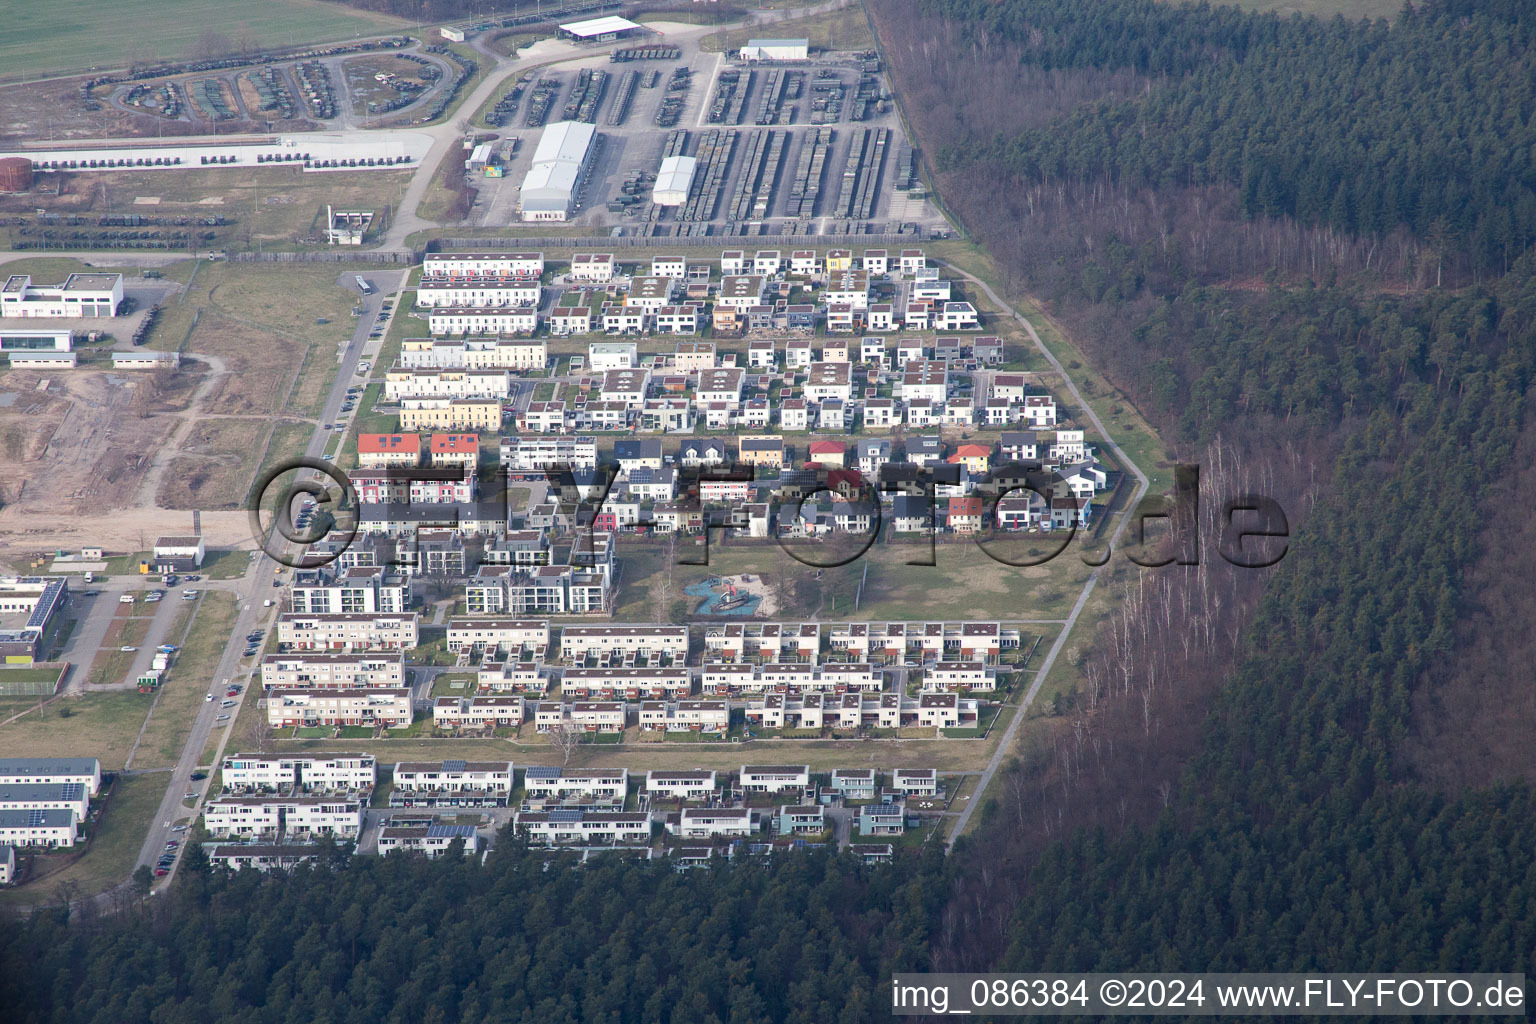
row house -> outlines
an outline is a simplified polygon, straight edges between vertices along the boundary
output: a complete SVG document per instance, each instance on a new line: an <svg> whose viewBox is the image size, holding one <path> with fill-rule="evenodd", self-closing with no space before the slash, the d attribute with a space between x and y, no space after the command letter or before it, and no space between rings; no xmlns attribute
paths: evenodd
<svg viewBox="0 0 1536 1024"><path fill-rule="evenodd" d="M407 687L340 690L278 690L266 698L269 725L273 728L359 726L367 727L400 728L410 725L412 720L411 692Z"/></svg>
<svg viewBox="0 0 1536 1024"><path fill-rule="evenodd" d="M511 277L528 278L539 278L545 270L543 253L520 252L515 253L428 253L423 260L423 277L468 278L466 279Z"/></svg>
<svg viewBox="0 0 1536 1024"><path fill-rule="evenodd" d="M386 504L405 503L416 504L471 503L478 497L478 481L474 469L467 467L444 467L457 470L457 474L449 480L441 470L391 467L384 469L355 471L350 479L360 504Z"/></svg>
<svg viewBox="0 0 1536 1024"><path fill-rule="evenodd" d="M775 831L780 836L790 835L818 834L826 830L826 822L824 808L818 803L808 805L789 805L780 807L775 817Z"/></svg>
<svg viewBox="0 0 1536 1024"><path fill-rule="evenodd" d="M559 730L589 733L622 733L626 727L628 712L626 703L622 701L543 701L530 704L531 716L537 731L542 733Z"/></svg>
<svg viewBox="0 0 1536 1024"><path fill-rule="evenodd" d="M560 305L552 309L547 320L551 336L562 337L578 334L584 334L592 332L593 312L592 307L583 305L573 306Z"/></svg>
<svg viewBox="0 0 1536 1024"><path fill-rule="evenodd" d="M678 464L686 468L696 468L722 465L729 461L730 453L726 442L718 438L709 438L686 439L680 446L678 452Z"/></svg>
<svg viewBox="0 0 1536 1024"><path fill-rule="evenodd" d="M695 699L673 701L658 700L641 702L637 720L641 729L660 731L684 731L710 733L726 733L730 723L730 705L728 700Z"/></svg>
<svg viewBox="0 0 1536 1024"><path fill-rule="evenodd" d="M0 783L0 812L65 810L71 813L79 821L84 821L89 810L90 798L84 785L79 783Z"/></svg>
<svg viewBox="0 0 1536 1024"><path fill-rule="evenodd" d="M578 667L565 669L561 674L561 693L563 697L610 700L617 699L637 700L645 698L670 700L689 696L693 682L687 667L665 668L594 668Z"/></svg>
<svg viewBox="0 0 1536 1024"><path fill-rule="evenodd" d="M471 279L423 275L416 291L416 307L425 309L451 308L538 307L540 298L540 285L537 278L515 277L482 277Z"/></svg>
<svg viewBox="0 0 1536 1024"><path fill-rule="evenodd" d="M284 689L331 690L404 686L404 661L401 653L336 653L304 652L266 655L261 662L261 683L265 690Z"/></svg>
<svg viewBox="0 0 1536 1024"><path fill-rule="evenodd" d="M620 431L628 428L636 408L625 401L604 399L577 406L574 419L576 429L595 431Z"/></svg>
<svg viewBox="0 0 1536 1024"><path fill-rule="evenodd" d="M646 773L645 792L650 800L703 801L713 797L718 787L716 772L712 770L679 771L675 770L651 770Z"/></svg>
<svg viewBox="0 0 1536 1024"><path fill-rule="evenodd" d="M483 732L505 727L516 728L522 725L525 715L524 697L517 695L478 695L470 697L447 696L435 698L433 702L433 723L435 728L454 732L477 731Z"/></svg>
<svg viewBox="0 0 1536 1024"><path fill-rule="evenodd" d="M434 823L426 826L409 826L387 825L381 827L377 839L377 851L381 856L396 852L414 852L423 854L429 859L435 859L450 851L454 842L462 843L462 854L469 855L479 851L479 839L476 828L471 825Z"/></svg>
<svg viewBox="0 0 1536 1024"><path fill-rule="evenodd" d="M622 626L566 626L561 631L559 656L574 665L590 657L606 658L616 653L627 657L641 655L651 658L664 657L675 663L683 664L688 652L688 630L686 626L654 626L626 625Z"/></svg>
<svg viewBox="0 0 1536 1024"><path fill-rule="evenodd" d="M384 397L389 401L400 401L408 397L488 398L505 399L511 394L510 378L506 370L443 370L433 369L415 370L396 368L385 373Z"/></svg>
<svg viewBox="0 0 1536 1024"><path fill-rule="evenodd" d="M508 805L514 786L513 762L446 760L440 762L399 762L395 764L390 801L390 807L504 807Z"/></svg>
<svg viewBox="0 0 1536 1024"><path fill-rule="evenodd" d="M573 280L591 283L606 283L614 279L616 267L614 256L609 253L584 253L573 255L570 268L570 276Z"/></svg>
<svg viewBox="0 0 1536 1024"><path fill-rule="evenodd" d="M403 340L398 365L404 369L501 369L517 371L542 370L547 364L547 341L531 339L470 338L461 340L441 338L409 338Z"/></svg>
<svg viewBox="0 0 1536 1024"><path fill-rule="evenodd" d="M488 655L504 655L530 659L541 659L550 646L551 634L548 621L465 616L450 618L447 629L446 644L449 651L460 652L466 649L483 652Z"/></svg>
<svg viewBox="0 0 1536 1024"><path fill-rule="evenodd" d="M666 826L667 830L680 838L701 839L738 838L751 836L758 830L751 809L743 807L739 808L683 808L674 820L669 820Z"/></svg>
<svg viewBox="0 0 1536 1024"><path fill-rule="evenodd" d="M535 433L549 433L562 431L566 428L568 417L566 403L562 401L530 402L525 410L518 415L516 422L519 430Z"/></svg>
<svg viewBox="0 0 1536 1024"><path fill-rule="evenodd" d="M745 622L707 624L704 635L706 662L734 663L739 662L801 663L814 664L820 655L820 628L814 623Z"/></svg>
<svg viewBox="0 0 1536 1024"><path fill-rule="evenodd" d="M488 307L442 306L431 309L428 316L428 329L434 335L504 335L533 333L538 327L538 312L532 307Z"/></svg>
<svg viewBox="0 0 1536 1024"><path fill-rule="evenodd" d="M582 614L600 613L606 610L609 602L611 579L606 573L578 567L544 565L528 567L482 565L474 577L466 581L466 609L473 615L486 616L505 615L516 616Z"/></svg>
<svg viewBox="0 0 1536 1024"><path fill-rule="evenodd" d="M540 696L548 693L553 680L540 661L501 661L487 660L482 663L477 673L477 692L481 694L510 694Z"/></svg>
<svg viewBox="0 0 1536 1024"><path fill-rule="evenodd" d="M992 690L996 688L996 670L982 661L938 661L923 672L922 690L929 691Z"/></svg>
<svg viewBox="0 0 1536 1024"><path fill-rule="evenodd" d="M556 810L547 812L520 812L514 816L514 829L531 844L545 846L590 846L641 845L649 843L651 836L650 814L630 812L602 812L578 810Z"/></svg>
<svg viewBox="0 0 1536 1024"><path fill-rule="evenodd" d="M373 469L393 467L413 467L420 465L422 448L420 435L413 433L379 434L373 433L359 433L357 440L357 451L359 467L363 469Z"/></svg>
<svg viewBox="0 0 1536 1024"><path fill-rule="evenodd" d="M808 765L743 765L738 776L738 785L743 793L771 793L804 792L810 788L810 771Z"/></svg>
<svg viewBox="0 0 1536 1024"><path fill-rule="evenodd" d="M264 872L277 871L288 872L303 863L317 861L319 857L319 847L311 844L285 844L281 845L242 843L240 844L215 846L209 856L209 860L212 865L234 871L249 869Z"/></svg>
<svg viewBox="0 0 1536 1024"><path fill-rule="evenodd" d="M524 772L524 810L542 810L552 806L567 808L597 810L623 806L628 792L628 771L624 768L577 770L569 770L558 767L530 766Z"/></svg>
<svg viewBox="0 0 1536 1024"><path fill-rule="evenodd" d="M419 618L415 612L396 614L365 614L337 613L324 615L285 613L279 616L277 624L277 638L280 645L286 650L325 651L348 653L363 651L401 651L417 646L419 642Z"/></svg>
<svg viewBox="0 0 1536 1024"><path fill-rule="evenodd" d="M939 788L936 770L930 769L896 769L892 774L892 789L906 797L936 797L939 793Z"/></svg>
<svg viewBox="0 0 1536 1024"><path fill-rule="evenodd" d="M78 784L92 797L99 792L101 781L100 763L98 759L86 757L0 757L0 784Z"/></svg>
<svg viewBox="0 0 1536 1024"><path fill-rule="evenodd" d="M399 417L402 429L409 431L430 430L470 430L478 432L493 432L500 428L502 420L502 403L497 400L411 396L400 399Z"/></svg>
<svg viewBox="0 0 1536 1024"><path fill-rule="evenodd" d="M328 791L332 792L371 791L377 782L376 760L373 754L354 753L263 754L258 753L227 755L220 764L222 784L225 791L262 791L277 792Z"/></svg>
<svg viewBox="0 0 1536 1024"><path fill-rule="evenodd" d="M594 438L577 436L529 437L508 436L500 439L499 454L501 465L511 472L542 472L552 468L593 469L597 466L597 446Z"/></svg>
<svg viewBox="0 0 1536 1024"><path fill-rule="evenodd" d="M878 791L876 771L867 769L837 769L831 773L828 791L839 793L846 800L874 799Z"/></svg>
<svg viewBox="0 0 1536 1024"><path fill-rule="evenodd" d="M261 837L283 837L301 838L328 835L338 839L356 841L361 835L364 823L363 807L360 801L327 797L218 797L204 806L204 826L214 838Z"/></svg>
<svg viewBox="0 0 1536 1024"><path fill-rule="evenodd" d="M33 847L66 848L74 845L78 837L79 820L73 811L67 808L57 807L46 809L22 809L0 810L0 849Z"/></svg>
<svg viewBox="0 0 1536 1024"><path fill-rule="evenodd" d="M609 303L602 307L600 317L600 326L605 334L619 336L645 333L650 317L649 311L643 307L617 303Z"/></svg>
<svg viewBox="0 0 1536 1024"><path fill-rule="evenodd" d="M696 305L690 304L679 305L667 304L656 308L652 313L652 322L654 331L659 334L682 335L693 335L698 333L700 326L700 310Z"/></svg>

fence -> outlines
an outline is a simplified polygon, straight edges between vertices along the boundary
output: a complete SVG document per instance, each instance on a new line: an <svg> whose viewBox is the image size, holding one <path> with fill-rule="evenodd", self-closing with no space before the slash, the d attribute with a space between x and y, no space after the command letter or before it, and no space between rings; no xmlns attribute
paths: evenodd
<svg viewBox="0 0 1536 1024"><path fill-rule="evenodd" d="M675 248L725 246L774 242L782 245L825 246L912 245L929 237L922 233L851 234L782 234L663 236L528 236L432 239L427 245L427 253L454 249L489 250L501 249L522 250L542 247L551 249L592 248L602 251L629 248Z"/></svg>
<svg viewBox="0 0 1536 1024"><path fill-rule="evenodd" d="M339 251L235 253L229 258L233 262L268 263L376 263L408 265L420 262L423 254L407 250L351 250L344 252Z"/></svg>

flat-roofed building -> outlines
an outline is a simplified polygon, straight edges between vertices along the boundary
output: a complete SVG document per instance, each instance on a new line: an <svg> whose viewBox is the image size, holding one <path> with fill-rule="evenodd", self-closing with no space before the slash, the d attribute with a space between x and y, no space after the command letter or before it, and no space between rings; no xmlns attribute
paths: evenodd
<svg viewBox="0 0 1536 1024"><path fill-rule="evenodd" d="M462 697L448 696L435 698L433 702L433 723L435 728L456 731L486 731L501 727L516 728L522 724L525 714L525 701L521 695L479 695Z"/></svg>
<svg viewBox="0 0 1536 1024"><path fill-rule="evenodd" d="M11 275L0 288L0 317L35 318L96 318L116 316L124 297L122 275L105 273L71 273L62 284L51 286L35 286L30 275Z"/></svg>
<svg viewBox="0 0 1536 1024"><path fill-rule="evenodd" d="M441 822L422 826L385 825L380 828L377 841L377 851L382 855L400 852L412 852L424 854L428 859L435 859L449 852L454 842L461 842L464 855L476 854L480 848L479 838L475 827L471 825L446 824Z"/></svg>
<svg viewBox="0 0 1536 1024"><path fill-rule="evenodd" d="M523 221L565 221L571 212L576 184L588 159L595 130L593 125L577 121L556 121L545 126L520 192L520 210Z"/></svg>
<svg viewBox="0 0 1536 1024"><path fill-rule="evenodd" d="M322 615L293 613L279 615L277 637L280 645L291 650L348 653L367 651L400 651L417 646L419 642L419 620L416 612L386 614L331 613Z"/></svg>
<svg viewBox="0 0 1536 1024"><path fill-rule="evenodd" d="M449 620L446 639L448 650L457 652L467 648L510 655L526 651L531 657L541 658L550 647L551 633L548 620L486 616L482 617L454 617Z"/></svg>
<svg viewBox="0 0 1536 1024"><path fill-rule="evenodd" d="M226 791L371 791L376 784L377 772L375 755L364 753L328 753L276 754L244 753L225 756L220 766L222 783Z"/></svg>
<svg viewBox="0 0 1536 1024"><path fill-rule="evenodd" d="M524 773L524 810L543 810L552 806L593 810L622 807L628 792L628 771L623 768L578 770L543 766L529 766Z"/></svg>
<svg viewBox="0 0 1536 1024"><path fill-rule="evenodd" d="M512 762L486 761L445 760L438 762L399 762L395 764L390 799L390 807L431 807L448 806L471 807L506 807L514 787L514 770Z"/></svg>
<svg viewBox="0 0 1536 1024"><path fill-rule="evenodd" d="M336 690L283 690L272 693L266 700L269 724L274 728L301 727L364 726L394 728L408 726L412 720L411 690L404 688L359 688Z"/></svg>
<svg viewBox="0 0 1536 1024"><path fill-rule="evenodd" d="M69 757L50 758L18 757L0 758L0 784L41 783L78 783L84 786L88 795L94 796L99 790L101 782L100 762L97 758Z"/></svg>
<svg viewBox="0 0 1536 1024"><path fill-rule="evenodd" d="M306 844L243 844L215 846L209 856L211 865L232 870L289 871L303 863L317 860L319 856L319 846Z"/></svg>
<svg viewBox="0 0 1536 1024"><path fill-rule="evenodd" d="M648 843L651 837L651 819L647 812L608 812L573 809L562 809L545 812L531 811L519 812L514 817L514 829L531 844L547 846L636 845Z"/></svg>
<svg viewBox="0 0 1536 1024"><path fill-rule="evenodd" d="M288 689L328 690L404 686L404 661L401 652L332 653L324 652L297 652L282 654L265 655L261 664L261 683L266 690Z"/></svg>
<svg viewBox="0 0 1536 1024"><path fill-rule="evenodd" d="M428 253L423 260L423 277L475 278L482 277L539 277L544 271L543 253L529 252L485 253L447 253Z"/></svg>
<svg viewBox="0 0 1536 1024"><path fill-rule="evenodd" d="M652 770L647 772L645 790L651 800L668 799L687 801L701 801L710 798L718 787L716 771L710 770Z"/></svg>
<svg viewBox="0 0 1536 1024"><path fill-rule="evenodd" d="M581 662L591 655L601 658L616 652L622 654L665 655L679 662L686 658L688 647L688 628L683 626L621 625L617 626L567 626L562 628L559 649L561 658L570 662Z"/></svg>
<svg viewBox="0 0 1536 1024"><path fill-rule="evenodd" d="M742 765L739 776L739 785L744 793L776 793L808 789L810 785L809 767L805 765Z"/></svg>
<svg viewBox="0 0 1536 1024"><path fill-rule="evenodd" d="M215 838L287 836L300 838L327 835L354 841L360 837L364 822L363 806L359 801L334 797L314 796L294 797L235 796L217 798L204 806L204 825Z"/></svg>
<svg viewBox="0 0 1536 1024"><path fill-rule="evenodd" d="M78 820L84 820L89 810L90 797L84 784L77 782L60 783L0 783L0 811L17 810L42 810L62 808L73 812Z"/></svg>
<svg viewBox="0 0 1536 1024"><path fill-rule="evenodd" d="M77 837L78 820L73 811L67 808L0 810L0 846L61 848L73 846Z"/></svg>
<svg viewBox="0 0 1536 1024"><path fill-rule="evenodd" d="M683 808L679 813L676 822L668 822L668 830L681 837L703 839L750 836L757 830L750 808Z"/></svg>

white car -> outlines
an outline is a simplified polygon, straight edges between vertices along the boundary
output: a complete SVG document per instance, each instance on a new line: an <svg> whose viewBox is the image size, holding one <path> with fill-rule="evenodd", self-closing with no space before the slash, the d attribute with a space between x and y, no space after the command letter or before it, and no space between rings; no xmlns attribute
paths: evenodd
<svg viewBox="0 0 1536 1024"><path fill-rule="evenodd" d="M124 645L120 647L120 651L129 653L136 652L138 648L136 646L128 645Z"/></svg>

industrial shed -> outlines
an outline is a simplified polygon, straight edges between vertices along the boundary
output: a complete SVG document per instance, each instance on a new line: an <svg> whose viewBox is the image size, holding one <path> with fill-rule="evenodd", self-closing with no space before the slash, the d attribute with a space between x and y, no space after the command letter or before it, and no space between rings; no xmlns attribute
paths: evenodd
<svg viewBox="0 0 1536 1024"><path fill-rule="evenodd" d="M559 26L560 36L583 41L594 41L599 42L611 40L640 29L640 25L619 16L607 16L598 18L563 24Z"/></svg>
<svg viewBox="0 0 1536 1024"><path fill-rule="evenodd" d="M809 39L751 39L739 52L739 59L757 61L784 61L807 60L809 56Z"/></svg>
<svg viewBox="0 0 1536 1024"><path fill-rule="evenodd" d="M662 160L653 191L653 201L660 206L677 206L686 202L695 173L697 164L696 158L687 156L669 156Z"/></svg>
<svg viewBox="0 0 1536 1024"><path fill-rule="evenodd" d="M548 125L543 132L521 189L521 216L524 221L565 221L570 214L575 189L595 135L595 126L583 122L561 121Z"/></svg>

